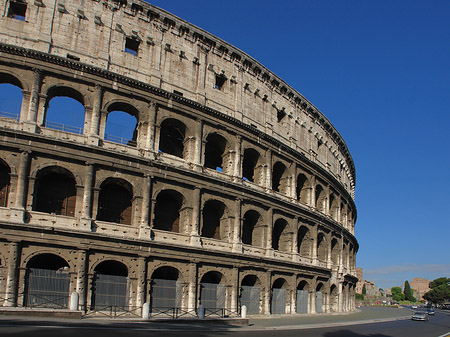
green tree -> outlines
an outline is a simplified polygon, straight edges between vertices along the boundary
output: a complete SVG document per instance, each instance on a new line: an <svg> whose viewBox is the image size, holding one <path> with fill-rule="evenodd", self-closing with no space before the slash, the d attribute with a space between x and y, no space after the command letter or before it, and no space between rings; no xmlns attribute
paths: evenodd
<svg viewBox="0 0 450 337"><path fill-rule="evenodd" d="M424 299L428 301L436 304L440 304L445 302L450 301L450 278L441 277L431 282L430 285L431 290L424 294Z"/></svg>
<svg viewBox="0 0 450 337"><path fill-rule="evenodd" d="M405 299L408 301L415 302L416 300L413 295L413 290L412 290L408 281L409 280L406 280L404 286L404 291Z"/></svg>
<svg viewBox="0 0 450 337"><path fill-rule="evenodd" d="M403 300L405 299L405 295L402 292L402 291L401 287L393 287L391 288L392 298L393 300L398 302Z"/></svg>
<svg viewBox="0 0 450 337"><path fill-rule="evenodd" d="M365 295L366 295L367 290L366 289L366 284L364 284L362 290L362 294Z"/></svg>

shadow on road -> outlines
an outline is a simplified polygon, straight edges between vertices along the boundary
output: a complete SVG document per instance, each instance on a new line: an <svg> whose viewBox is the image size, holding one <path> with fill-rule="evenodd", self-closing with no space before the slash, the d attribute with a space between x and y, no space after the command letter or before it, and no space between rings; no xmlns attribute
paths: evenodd
<svg viewBox="0 0 450 337"><path fill-rule="evenodd" d="M352 331L348 330L339 330L341 331L329 332L326 333L322 336L325 337L392 337L388 335L375 333L376 334L362 334L356 333Z"/></svg>

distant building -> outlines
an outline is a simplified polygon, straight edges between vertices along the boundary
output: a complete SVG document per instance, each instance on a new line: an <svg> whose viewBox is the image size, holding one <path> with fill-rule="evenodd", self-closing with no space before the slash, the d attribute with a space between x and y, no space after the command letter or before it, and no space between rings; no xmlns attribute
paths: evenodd
<svg viewBox="0 0 450 337"><path fill-rule="evenodd" d="M410 282L410 286L413 290L413 296L419 300L423 300L423 295L430 290L429 283L430 285L430 280L425 279L421 278L415 278Z"/></svg>
<svg viewBox="0 0 450 337"><path fill-rule="evenodd" d="M362 294L362 290L364 282L363 277L363 269L361 268L356 268L356 276L358 279L355 290L357 294Z"/></svg>

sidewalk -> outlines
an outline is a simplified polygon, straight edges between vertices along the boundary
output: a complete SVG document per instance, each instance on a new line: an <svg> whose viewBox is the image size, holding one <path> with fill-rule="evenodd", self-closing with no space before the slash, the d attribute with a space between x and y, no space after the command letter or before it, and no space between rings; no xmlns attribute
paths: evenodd
<svg viewBox="0 0 450 337"><path fill-rule="evenodd" d="M93 317L78 319L57 318L45 317L11 316L0 316L0 326L13 325L18 325L80 327L88 327L116 329L117 328L155 330L229 330L270 330L293 329L304 329L318 327L325 327L364 324L377 322L398 320L403 319L409 319L412 314L410 310L401 308L379 307L364 307L352 313L340 314L306 315L290 316L292 315L279 315L263 317L250 317L248 325L242 325L242 321L234 319L206 319L202 320L196 319L180 319L176 321L168 320L153 320L147 321L137 318L120 318L114 319Z"/></svg>

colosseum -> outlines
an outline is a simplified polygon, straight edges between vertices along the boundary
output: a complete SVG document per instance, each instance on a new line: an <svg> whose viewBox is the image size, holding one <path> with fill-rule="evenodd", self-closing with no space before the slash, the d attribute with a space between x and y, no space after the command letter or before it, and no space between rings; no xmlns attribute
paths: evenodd
<svg viewBox="0 0 450 337"><path fill-rule="evenodd" d="M355 257L359 246L354 233L356 219L354 162L343 139L326 117L306 98L250 56L230 44L168 12L139 0L4 0L0 5L0 91L18 92L18 110L0 112L0 307L71 309L93 314L112 309L138 315L147 306L152 316L169 315L176 317L196 316L201 307L206 316L238 316L244 304L251 315L345 312L355 310Z"/></svg>

